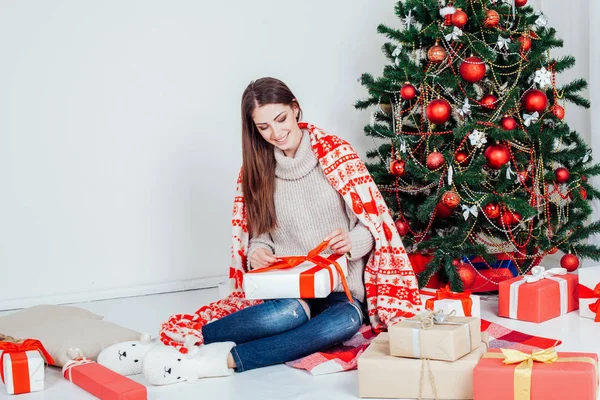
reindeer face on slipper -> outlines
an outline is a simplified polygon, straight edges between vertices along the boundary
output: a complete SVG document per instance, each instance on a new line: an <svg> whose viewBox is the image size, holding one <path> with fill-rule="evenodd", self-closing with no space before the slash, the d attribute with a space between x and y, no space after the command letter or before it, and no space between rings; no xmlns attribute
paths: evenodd
<svg viewBox="0 0 600 400"><path fill-rule="evenodd" d="M229 353L234 345L234 342L222 342L205 345L195 346L186 354L183 354L173 347L160 345L153 348L147 353L142 367L142 371L147 380L154 385L165 385L182 382L195 383L199 378L208 377L214 377L230 375L234 370L227 368L227 358Z"/></svg>
<svg viewBox="0 0 600 400"><path fill-rule="evenodd" d="M154 385L164 385L187 381L194 382L197 378L193 366L194 361L193 356L195 352L192 350L187 354L183 354L173 347L167 346L158 346L148 353L142 368L143 373L150 383Z"/></svg>
<svg viewBox="0 0 600 400"><path fill-rule="evenodd" d="M124 376L139 374L142 372L142 367L143 361L148 351L159 343L158 339L151 339L149 334L142 334L139 341L130 341L118 343L103 350L98 356L98 363Z"/></svg>

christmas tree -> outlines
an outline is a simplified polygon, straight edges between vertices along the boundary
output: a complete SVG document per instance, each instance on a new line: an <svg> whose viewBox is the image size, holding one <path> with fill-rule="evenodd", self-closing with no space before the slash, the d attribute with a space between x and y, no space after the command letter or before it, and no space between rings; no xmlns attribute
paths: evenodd
<svg viewBox="0 0 600 400"><path fill-rule="evenodd" d="M375 148L368 152L368 167L392 211L399 232L409 253L429 255L433 257L419 276L419 285L424 286L436 272L450 283L452 290L459 291L472 284L475 271L472 260L478 255L489 268L500 258L510 258L520 275L526 273L546 255L563 250L561 265L569 270L577 268L581 257L600 260L600 248L586 243L586 238L600 231L600 221L590 222L591 200L600 197L600 192L590 185L588 179L600 173L600 165L592 163L590 147L564 122L566 101L589 109L589 102L579 94L588 84L582 78L561 86L556 85L556 75L573 66L576 60L571 56L553 58L549 51L564 45L544 15L527 4L527 0L407 0L396 3L395 12L401 23L398 29L380 24L378 31L390 40L382 48L390 63L379 78L364 73L359 81L368 89L369 97L356 103L358 109L374 108L371 123L365 127L365 134L373 138Z"/></svg>

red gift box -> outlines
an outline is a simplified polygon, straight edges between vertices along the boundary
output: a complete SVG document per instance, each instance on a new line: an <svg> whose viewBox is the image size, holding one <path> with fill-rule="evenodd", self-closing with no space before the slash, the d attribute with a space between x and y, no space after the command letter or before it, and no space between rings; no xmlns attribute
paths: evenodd
<svg viewBox="0 0 600 400"><path fill-rule="evenodd" d="M596 400L598 383L598 356L594 353L557 352L552 348L528 354L515 350L504 350L494 349L485 354L473 371L474 398L480 400L504 400L508 399L521 400L539 399L550 400Z"/></svg>
<svg viewBox="0 0 600 400"><path fill-rule="evenodd" d="M146 387L91 360L83 357L80 357L68 363L63 368L63 374L65 378L83 389L89 393L103 400L147 400L147 392Z"/></svg>
<svg viewBox="0 0 600 400"><path fill-rule="evenodd" d="M45 362L53 365L54 361L43 346L39 340L27 339L21 343L5 342L0 342L0 376L9 394L21 394L44 390L44 380L45 376L44 372Z"/></svg>
<svg viewBox="0 0 600 400"><path fill-rule="evenodd" d="M527 275L504 281L499 283L499 301L498 316L539 323L578 309L579 305L577 296L578 276L574 274L566 274L566 270L559 268L547 271L542 267L532 267L532 275Z"/></svg>

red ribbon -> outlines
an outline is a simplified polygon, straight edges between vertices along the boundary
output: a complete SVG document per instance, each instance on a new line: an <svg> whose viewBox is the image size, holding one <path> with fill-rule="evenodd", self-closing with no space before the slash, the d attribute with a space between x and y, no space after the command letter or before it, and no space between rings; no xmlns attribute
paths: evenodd
<svg viewBox="0 0 600 400"><path fill-rule="evenodd" d="M0 342L0 351L2 351L0 358L0 376L4 384L5 382L4 369L3 365L5 355L10 354L16 354L12 357L14 362L18 361L20 365L25 367L21 368L13 369L13 378L15 389L15 393L24 393L29 392L29 374L26 356L24 357L26 351L34 350L39 352L48 364L54 364L54 361L50 355L39 340L31 339L25 339L22 343L4 342ZM23 384L20 384L17 376L23 377Z"/></svg>
<svg viewBox="0 0 600 400"><path fill-rule="evenodd" d="M434 311L434 305L435 301L440 300L448 299L455 300L460 300L462 304L463 310L466 317L472 316L472 306L473 302L471 298L471 291L465 291L461 293L451 291L449 285L446 286L441 288L435 292L435 297L426 300L425 307L427 310ZM421 292L426 295L431 295L431 293L425 292Z"/></svg>
<svg viewBox="0 0 600 400"><path fill-rule="evenodd" d="M599 299L593 303L589 304L589 308L595 315L594 322L600 322L600 281L593 290L586 286L579 283L579 298L587 298L585 299L594 298Z"/></svg>
<svg viewBox="0 0 600 400"><path fill-rule="evenodd" d="M335 261L336 255L332 255L327 258L320 256L320 253L326 249L329 241L324 241L313 249L305 256L294 256L280 257L281 260L267 267L250 271L246 273L260 273L277 270L291 269L307 261L314 263L317 266L309 271L313 272L310 276L314 276L317 271L325 268L329 270L331 265L335 267L340 277L346 295L349 301L353 302L352 296L347 283L346 278L340 265ZM310 275L305 275L301 274L300 288L308 288L310 282L305 279ZM331 284L333 284L333 279L330 279ZM332 278L331 271L330 273L330 278Z"/></svg>

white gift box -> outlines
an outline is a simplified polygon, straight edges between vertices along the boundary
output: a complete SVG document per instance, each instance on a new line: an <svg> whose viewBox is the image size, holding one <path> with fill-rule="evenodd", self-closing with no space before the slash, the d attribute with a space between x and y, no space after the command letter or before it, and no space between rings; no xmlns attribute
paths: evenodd
<svg viewBox="0 0 600 400"><path fill-rule="evenodd" d="M254 270L244 274L243 287L247 299L307 298L325 298L340 284L341 279L337 270L333 264L326 266L319 266L309 260L297 266L286 269L277 269L261 272ZM336 262L340 267L345 277L348 273L347 258L343 255L331 255L324 259Z"/></svg>
<svg viewBox="0 0 600 400"><path fill-rule="evenodd" d="M600 297L585 298L583 293L588 293L595 290L596 286L600 284L600 266L593 266L595 267L579 268L579 286L580 284L579 293L579 309L580 317L595 319L596 314L590 310L590 306L600 300ZM587 289L583 288L584 285Z"/></svg>
<svg viewBox="0 0 600 400"><path fill-rule="evenodd" d="M33 350L17 353L8 353L3 358L3 363L4 383L8 394L16 394L40 391L44 390L45 368L45 361L38 351ZM21 365L26 364L29 378L29 385L24 387L20 383L22 379L28 379L24 376L15 376L21 368L17 369L19 364ZM23 390L15 390L15 386L19 387ZM0 351L1 358L2 351Z"/></svg>
<svg viewBox="0 0 600 400"><path fill-rule="evenodd" d="M443 299L434 301L434 311L442 310L446 315L455 310L455 316L466 317L461 300L455 299ZM481 317L480 297L476 295L471 294L472 304L471 317ZM436 298L436 291L434 290L425 289L420 291L420 297L424 308L427 299Z"/></svg>

